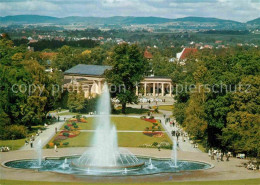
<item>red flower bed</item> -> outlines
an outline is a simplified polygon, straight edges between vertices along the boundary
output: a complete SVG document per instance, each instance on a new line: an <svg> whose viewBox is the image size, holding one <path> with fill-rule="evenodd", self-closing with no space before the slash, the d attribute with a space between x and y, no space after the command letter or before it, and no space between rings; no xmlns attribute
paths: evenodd
<svg viewBox="0 0 260 185"><path fill-rule="evenodd" d="M144 119L144 120L152 123L156 123L158 121L155 119L146 119L148 118Z"/></svg>
<svg viewBox="0 0 260 185"><path fill-rule="evenodd" d="M149 131L145 131L142 133L148 136L160 135L164 134L160 131L153 131L155 132Z"/></svg>
<svg viewBox="0 0 260 185"><path fill-rule="evenodd" d="M56 137L55 137L54 141L60 140L64 140L68 138L67 136L60 135Z"/></svg>

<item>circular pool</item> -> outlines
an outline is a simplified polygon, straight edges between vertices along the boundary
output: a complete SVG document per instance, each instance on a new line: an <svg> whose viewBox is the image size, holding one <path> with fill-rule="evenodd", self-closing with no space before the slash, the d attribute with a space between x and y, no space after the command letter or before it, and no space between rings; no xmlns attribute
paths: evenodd
<svg viewBox="0 0 260 185"><path fill-rule="evenodd" d="M210 164L202 162L193 161L177 160L177 167L171 159L150 158L146 157L137 157L141 165L134 166L130 168L120 168L122 167L116 168L117 167L111 168L97 168L93 167L79 168L74 166L73 164L80 156L68 156L70 157L54 158L44 158L39 164L39 160L28 159L24 160L19 160L11 161L4 163L4 166L12 168L21 169L38 170L36 171L44 172L44 171L61 173L66 174L70 174L92 176L127 176L142 175L146 175L162 173L172 173L186 171L192 171L197 170L208 169L212 167Z"/></svg>

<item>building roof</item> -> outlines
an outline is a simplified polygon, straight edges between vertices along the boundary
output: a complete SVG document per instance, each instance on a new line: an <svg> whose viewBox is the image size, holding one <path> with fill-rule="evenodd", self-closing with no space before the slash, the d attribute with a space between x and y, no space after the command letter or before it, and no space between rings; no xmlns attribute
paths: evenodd
<svg viewBox="0 0 260 185"><path fill-rule="evenodd" d="M170 77L164 76L147 76L144 78L151 79L159 79L157 78L164 79L172 79Z"/></svg>
<svg viewBox="0 0 260 185"><path fill-rule="evenodd" d="M87 75L96 76L100 76L104 74L105 70L109 69L113 69L112 68L111 66L97 65L91 65L79 64L75 66L68 70L63 73L66 74L72 74Z"/></svg>
<svg viewBox="0 0 260 185"><path fill-rule="evenodd" d="M152 59L153 57L153 55L149 52L146 50L145 49L144 56L146 59Z"/></svg>
<svg viewBox="0 0 260 185"><path fill-rule="evenodd" d="M192 55L196 53L197 53L198 50L195 48L184 48L182 52L181 53L179 60L183 60Z"/></svg>

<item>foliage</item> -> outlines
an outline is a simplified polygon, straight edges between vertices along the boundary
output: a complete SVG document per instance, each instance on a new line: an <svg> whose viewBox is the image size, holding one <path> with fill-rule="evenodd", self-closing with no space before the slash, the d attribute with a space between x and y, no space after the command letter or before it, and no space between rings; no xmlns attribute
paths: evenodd
<svg viewBox="0 0 260 185"><path fill-rule="evenodd" d="M186 66L177 66L172 76L174 81L180 86L187 87L186 91L179 92L175 97L177 102L174 106L173 110L173 114L178 122L183 125L188 132L206 144L206 147L216 147L235 152L245 152L251 156L255 156L259 155L259 141L257 141L259 137L259 91L260 51L255 49L234 48L226 50L201 51L199 55L186 61ZM249 92L246 90L250 84ZM176 85L176 91L179 90Z"/></svg>
<svg viewBox="0 0 260 185"><path fill-rule="evenodd" d="M21 139L26 138L27 134L27 128L25 126L19 125L11 125L4 128L4 133L1 137L1 139L7 140L10 139Z"/></svg>
<svg viewBox="0 0 260 185"><path fill-rule="evenodd" d="M143 79L147 72L149 66L148 62L144 59L143 52L136 44L130 45L126 44L122 44L115 47L111 56L110 64L112 65L112 69L106 72L106 77L107 81L115 86L113 90L112 97L116 97L122 105L122 113L126 113L126 104L129 103L137 102L137 97L135 94L136 85Z"/></svg>

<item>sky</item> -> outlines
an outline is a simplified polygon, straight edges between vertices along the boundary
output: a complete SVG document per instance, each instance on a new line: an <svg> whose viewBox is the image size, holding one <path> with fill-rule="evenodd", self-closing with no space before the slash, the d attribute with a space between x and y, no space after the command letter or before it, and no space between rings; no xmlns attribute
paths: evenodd
<svg viewBox="0 0 260 185"><path fill-rule="evenodd" d="M95 16L100 17L123 16L151 16L171 18L178 18L190 16L211 17L226 19L244 22L260 17L260 0L0 0L0 16L27 14L44 15L57 17L78 16Z"/></svg>

